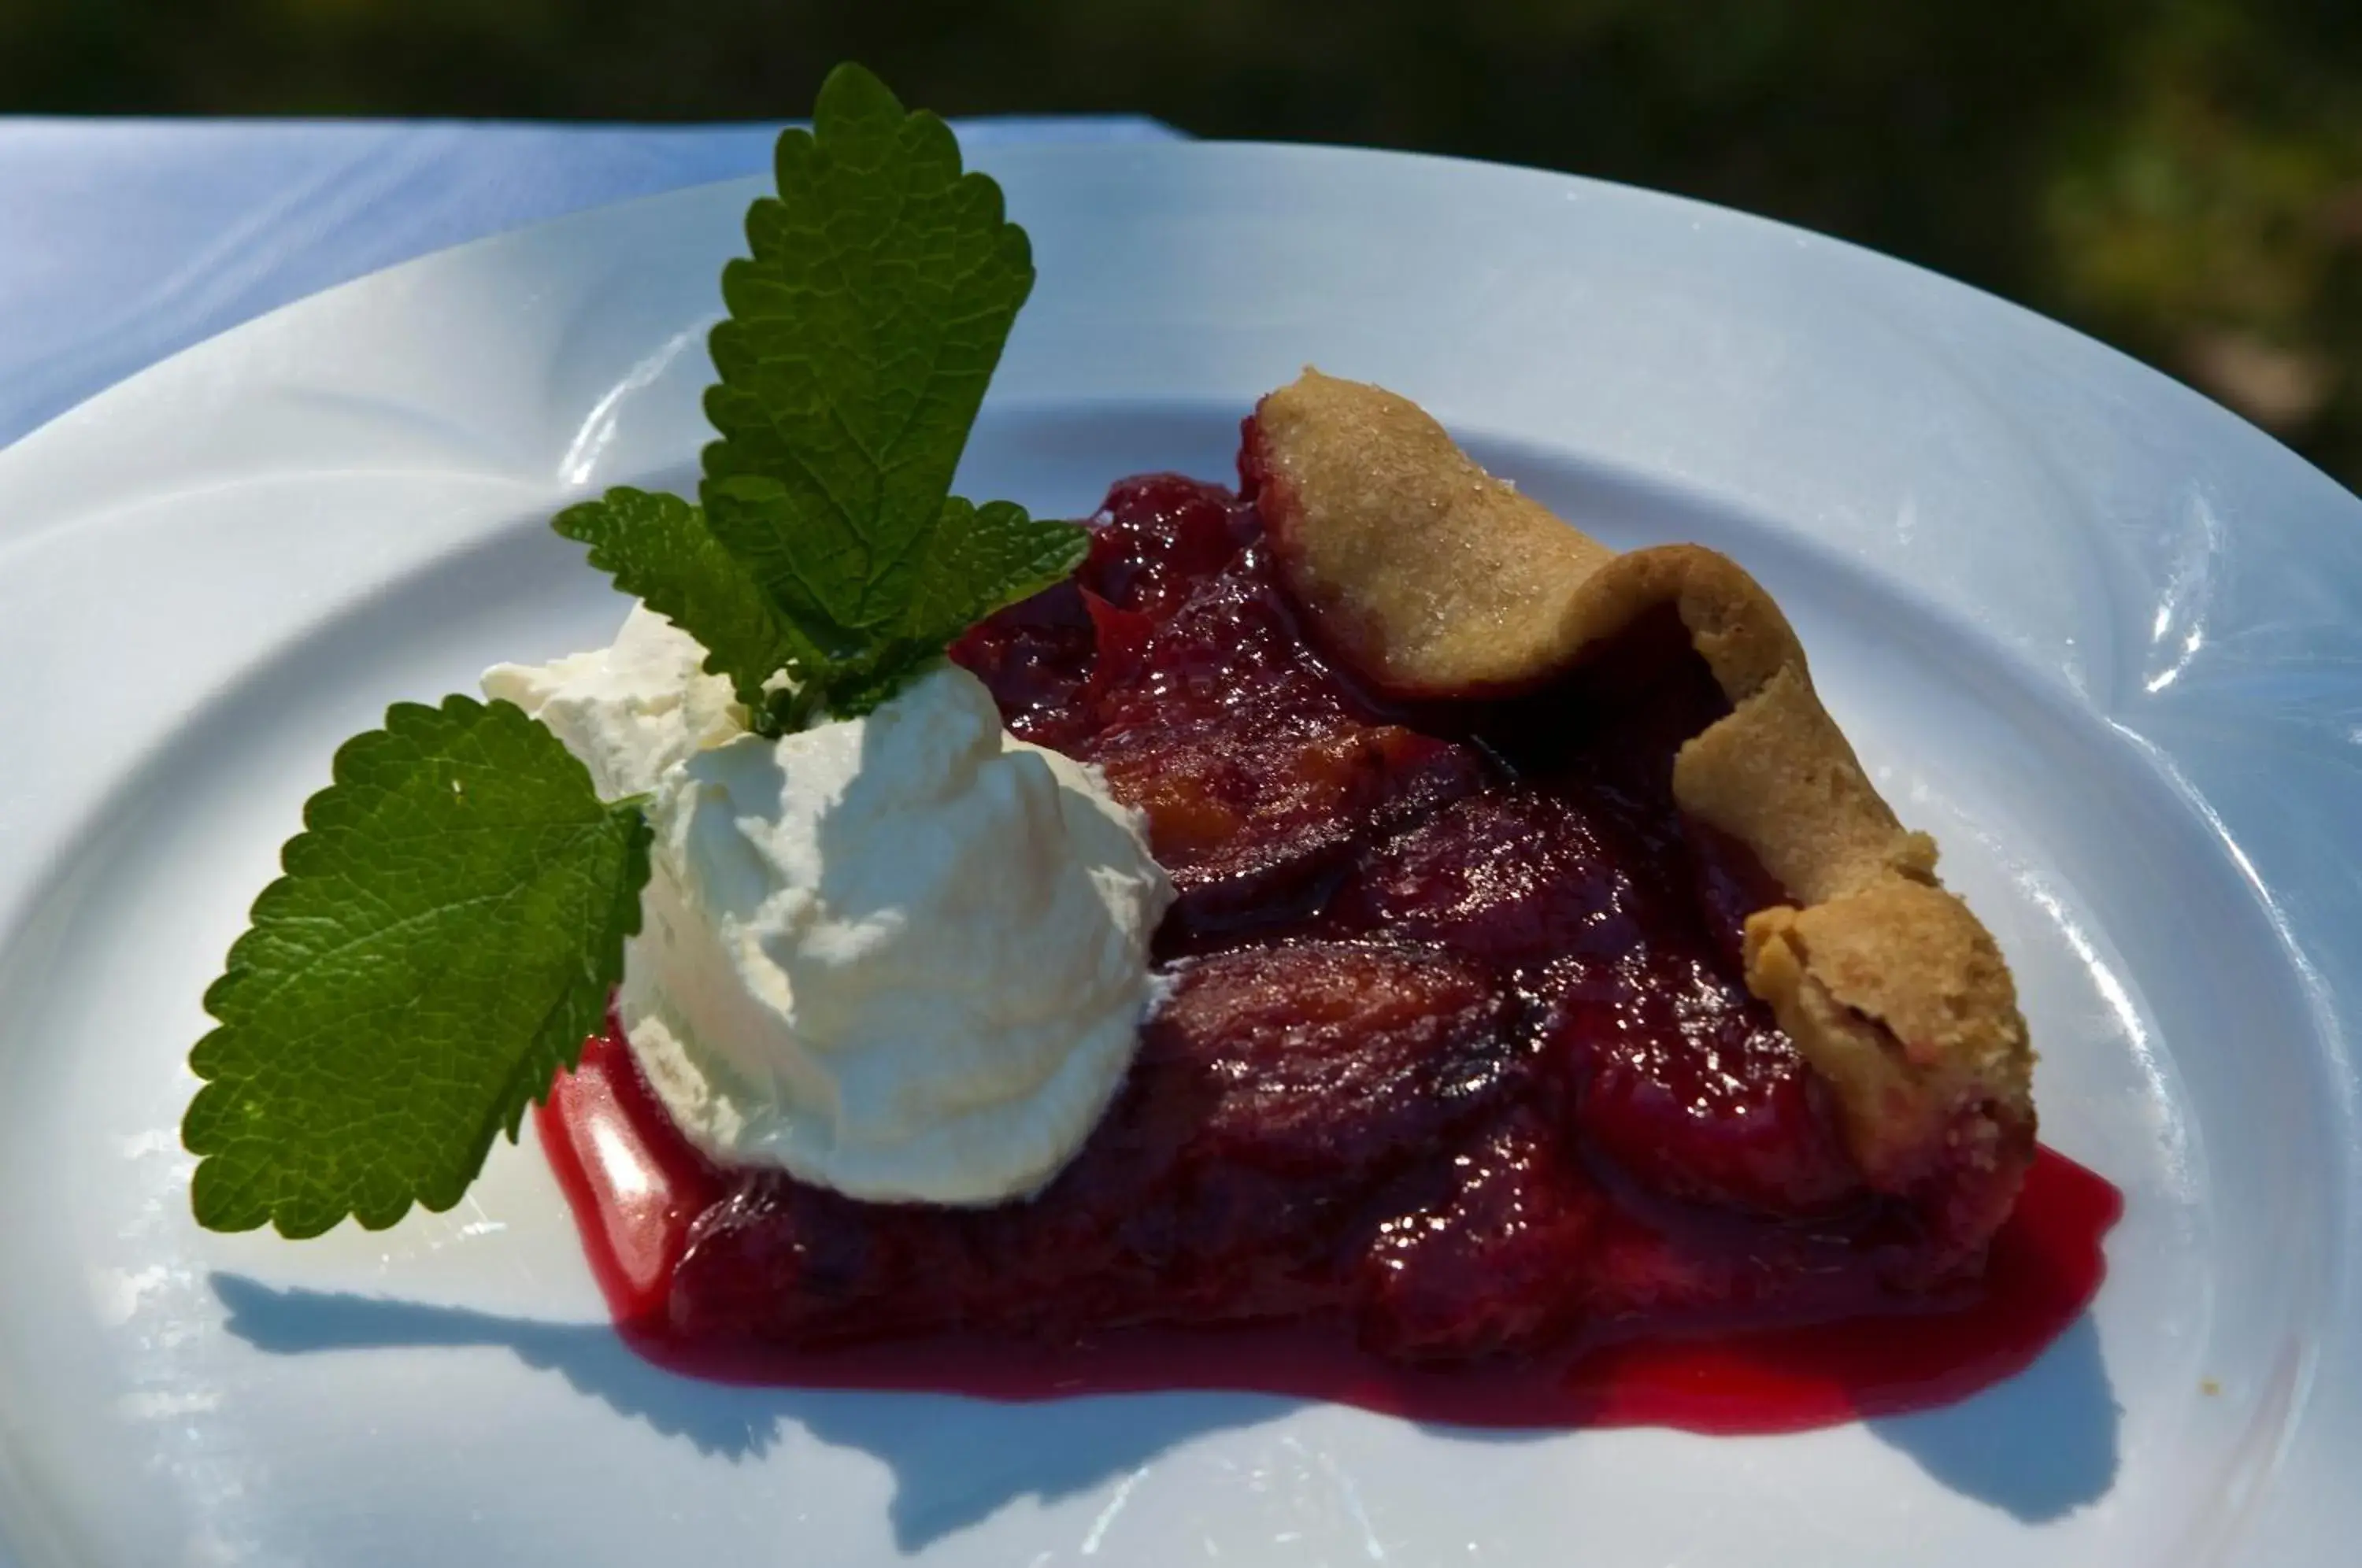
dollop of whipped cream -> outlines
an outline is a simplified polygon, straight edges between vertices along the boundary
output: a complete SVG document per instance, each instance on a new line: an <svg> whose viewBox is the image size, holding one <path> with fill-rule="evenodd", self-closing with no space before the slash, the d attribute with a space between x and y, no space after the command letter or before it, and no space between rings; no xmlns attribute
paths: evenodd
<svg viewBox="0 0 2362 1568"><path fill-rule="evenodd" d="M1146 847L1144 818L1111 797L1098 769L1006 735L988 692L965 669L939 667L865 718L833 721L774 740L750 733L727 680L703 672L704 649L663 618L636 606L611 647L537 667L495 666L481 689L539 717L586 766L603 797L644 794L655 838L641 933L628 944L616 1010L644 1074L690 1141L724 1162L769 1163L857 1198L975 1205L1027 1196L1049 1180L1085 1142L1123 1079L1161 983L1148 972L1148 943L1174 892Z"/></svg>

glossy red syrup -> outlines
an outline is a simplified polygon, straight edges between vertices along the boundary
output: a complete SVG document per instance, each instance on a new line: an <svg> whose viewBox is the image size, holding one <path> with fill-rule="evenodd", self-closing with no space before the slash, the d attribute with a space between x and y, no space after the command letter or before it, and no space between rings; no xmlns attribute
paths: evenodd
<svg viewBox="0 0 2362 1568"><path fill-rule="evenodd" d="M712 1168L683 1144L613 1042L597 1043L541 1122L623 1327L656 1360L714 1376L843 1386L929 1387L1011 1397L1177 1386L1267 1389L1452 1421L1516 1426L1655 1422L1716 1430L1783 1430L1951 1399L2020 1368L2080 1312L2099 1284L2114 1189L2060 1158L2032 1158L2031 1128L2003 1129L1999 1161L1934 1153L1909 1190L1871 1192L1849 1157L1824 1087L1738 975L1743 916L1784 896L1742 852L1684 822L1669 790L1672 751L1725 709L1675 624L1642 624L1568 681L1514 700L1390 707L1321 655L1272 571L1253 496L1157 476L1116 486L1075 580L978 627L954 653L991 688L1012 731L1101 766L1115 791L1148 813L1153 846L1180 891L1154 954L1175 980L1121 1093L1075 1162L1033 1199L972 1210L858 1203L773 1173Z"/></svg>
<svg viewBox="0 0 2362 1568"><path fill-rule="evenodd" d="M1656 1425L1719 1435L1782 1433L1938 1407L1970 1396L2023 1370L2085 1310L2105 1275L2101 1241L2121 1213L2121 1196L2106 1180L2049 1149L2038 1151L2014 1212L1993 1237L1982 1277L1940 1307L1783 1328L1699 1327L1673 1336L1582 1342L1518 1360L1420 1368L1364 1352L1329 1323L1220 1329L1117 1331L1069 1344L954 1332L803 1353L781 1344L684 1334L670 1322L671 1275L699 1217L728 1189L729 1179L686 1145L646 1088L621 1041L607 1036L589 1043L579 1072L558 1080L548 1104L536 1112L537 1132L582 1231L587 1253L619 1331L642 1356L679 1373L723 1382L822 1388L940 1392L1007 1401L1189 1389L1262 1393L1342 1403L1416 1420L1510 1429Z"/></svg>

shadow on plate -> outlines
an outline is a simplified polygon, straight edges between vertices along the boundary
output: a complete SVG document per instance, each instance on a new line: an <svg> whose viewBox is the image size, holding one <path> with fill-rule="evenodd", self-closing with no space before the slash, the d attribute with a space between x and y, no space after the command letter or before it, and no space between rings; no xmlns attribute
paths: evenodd
<svg viewBox="0 0 2362 1568"><path fill-rule="evenodd" d="M911 1552L989 1518L1021 1496L1050 1503L1136 1471L1167 1450L1205 1432L1259 1424L1286 1413L1296 1402L1270 1397L1194 1393L1006 1405L926 1395L882 1395L721 1385L677 1375L643 1360L606 1325L554 1323L350 1294L274 1288L240 1275L215 1273L209 1282L226 1309L228 1331L261 1352L283 1355L389 1348L490 1346L508 1349L529 1366L557 1372L576 1389L663 1433L734 1461L760 1457L779 1442L790 1423L829 1444L859 1448L885 1463L896 1477L889 1518L900 1550Z"/></svg>
<svg viewBox="0 0 2362 1568"><path fill-rule="evenodd" d="M1931 1477L1953 1490L1992 1505L2030 1524L2055 1519L2107 1494L2118 1471L2121 1412L2106 1373L2093 1320L2086 1313L2026 1372L1971 1399L1949 1408L1866 1423L1876 1437L1913 1457Z"/></svg>
<svg viewBox="0 0 2362 1568"><path fill-rule="evenodd" d="M734 1461L766 1454L792 1421L825 1443L859 1448L884 1462L897 1477L890 1518L900 1549L912 1551L987 1518L1021 1496L1052 1502L1135 1471L1172 1447L1204 1433L1274 1420L1298 1402L1275 1397L1196 1393L1007 1404L923 1395L886 1395L722 1385L677 1375L644 1360L605 1325L558 1324L357 1295L273 1288L239 1275L212 1275L230 1333L274 1355L397 1347L501 1346L630 1418ZM2120 1415L2088 1315L2024 1374L1956 1407L1864 1423L1877 1438L1908 1454L1937 1483L2034 1524L2058 1518L2104 1496L2117 1474ZM1436 1434L1460 1441L1533 1441L1556 1433L1435 1427Z"/></svg>

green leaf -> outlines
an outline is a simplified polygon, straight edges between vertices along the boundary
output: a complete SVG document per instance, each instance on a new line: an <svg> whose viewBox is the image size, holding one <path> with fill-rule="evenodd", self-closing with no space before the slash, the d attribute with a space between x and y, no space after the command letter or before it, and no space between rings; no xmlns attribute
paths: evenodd
<svg viewBox="0 0 2362 1568"><path fill-rule="evenodd" d="M635 803L602 804L583 766L517 707L452 696L438 708L403 703L389 710L386 728L355 737L337 751L331 785L306 803L304 831L283 849L284 876L263 891L204 1005L219 1024L191 1054L202 1087L183 1119L183 1143L201 1157L192 1189L197 1220L214 1230L246 1230L269 1221L291 1238L320 1233L350 1213L370 1229L391 1226L416 1201L436 1211L453 1206L480 1168L496 1132L515 1136L524 1114L601 1026L647 875L648 832Z"/></svg>
<svg viewBox="0 0 2362 1568"><path fill-rule="evenodd" d="M945 500L924 557L925 568L900 620L882 633L874 653L861 665L844 667L832 679L828 709L840 716L867 712L938 659L947 645L981 619L1071 574L1087 551L1088 532L1072 525L1032 519L1012 502L996 502L979 509L956 496Z"/></svg>
<svg viewBox="0 0 2362 1568"><path fill-rule="evenodd" d="M896 636L940 648L987 616L1071 575L1088 551L1089 535L1085 528L1068 523L1030 518L1015 502L994 502L978 508L955 496L944 501Z"/></svg>
<svg viewBox="0 0 2362 1568"><path fill-rule="evenodd" d="M557 514L551 525L562 536L588 545L590 564L611 576L619 587L690 634L708 649L705 669L730 679L739 701L758 716L767 709L766 681L783 669L800 676L818 662L813 649L776 612L767 595L741 565L714 539L699 508L673 494L617 487L599 500L577 504Z"/></svg>
<svg viewBox="0 0 2362 1568"><path fill-rule="evenodd" d="M982 613L1054 583L1078 560L1084 533L1071 524L1034 522L1010 502L977 508L949 501L950 485L988 381L1034 276L1024 231L1005 220L999 189L987 177L965 172L951 132L931 114L909 114L872 74L844 65L822 86L812 131L789 130L778 144L778 198L756 201L745 225L752 254L724 269L726 318L711 335L718 381L705 405L721 439L706 447L701 498L712 536L744 566L814 653L832 711L851 712L886 671L916 669Z"/></svg>

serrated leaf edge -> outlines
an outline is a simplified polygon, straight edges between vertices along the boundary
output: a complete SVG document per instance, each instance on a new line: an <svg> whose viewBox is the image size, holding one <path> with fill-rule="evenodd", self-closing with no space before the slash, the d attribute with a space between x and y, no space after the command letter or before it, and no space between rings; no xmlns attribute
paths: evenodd
<svg viewBox="0 0 2362 1568"><path fill-rule="evenodd" d="M222 994L255 970L255 948L265 939L258 922L259 912L296 878L289 862L301 855L303 842L322 829L317 816L332 792L354 785L353 770L383 744L438 716L473 724L479 715L515 714L517 721L548 732L544 724L504 699L487 702L453 692L437 706L403 701L390 705L381 727L348 738L331 757L330 782L305 799L302 829L281 846L281 873L262 889L249 906L248 925L232 945L221 974L207 988L201 1005L216 1021L189 1053L188 1065L202 1084L183 1113L181 1129L183 1150L200 1157L192 1177L192 1203L201 1227L227 1231L255 1230L267 1223L284 1238L297 1241L324 1233L349 1217L369 1231L385 1231L400 1221L414 1205L433 1213L449 1210L479 1176L494 1139L504 1128L513 1143L519 1137L527 1107L546 1104L557 1075L578 1067L590 1029L548 1055L535 1051L520 1065L518 1077L541 1080L521 1096L515 1077L502 1093L508 1114L495 1113L469 1142L469 1171L447 1198L409 1196L389 1210L365 1212L357 1205L314 1226L276 1205L247 1222L221 1225L207 1220L198 1184L220 1150L201 1138L204 1108L233 1090L207 1069L202 1057L239 1025L220 1016ZM611 819L628 816L624 890L620 890L613 954L592 955L587 978L603 998L622 978L624 944L642 927L640 891L645 886L653 835L635 797L603 805ZM596 796L588 768L560 745L559 751L579 775L585 792ZM563 1005L562 997L535 1032L536 1041Z"/></svg>

